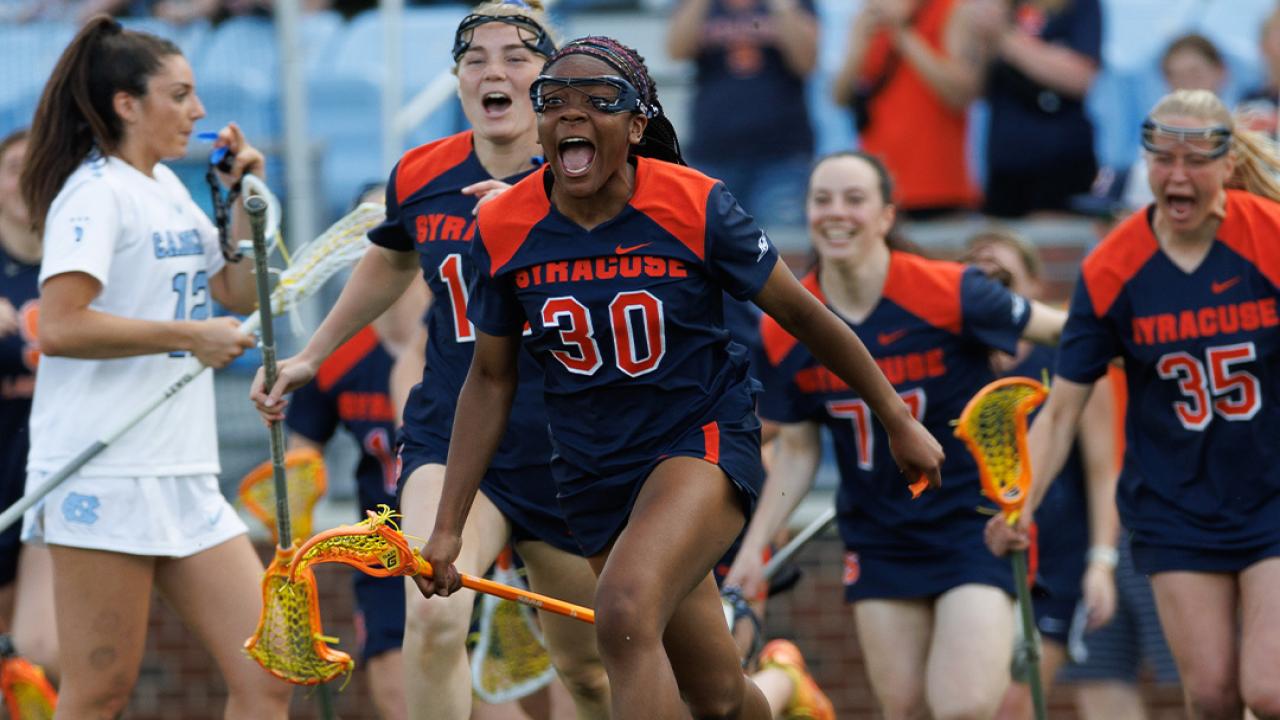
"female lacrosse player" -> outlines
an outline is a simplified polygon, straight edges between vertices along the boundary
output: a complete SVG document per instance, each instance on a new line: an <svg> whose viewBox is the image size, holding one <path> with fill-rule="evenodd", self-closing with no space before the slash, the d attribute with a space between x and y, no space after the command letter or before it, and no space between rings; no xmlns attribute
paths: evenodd
<svg viewBox="0 0 1280 720"><path fill-rule="evenodd" d="M1065 665L1072 640L1109 622L1115 609L1118 520L1115 509L1116 457L1114 401L1109 378L1096 389L1080 422L1078 442L1047 498L1037 528L1037 567L1032 595L1036 626L1043 641L1039 668L1044 689L1051 689L1059 669ZM966 261L994 277L1006 279L1008 288L1025 297L1038 299L1042 293L1041 262L1037 248L1019 234L997 229L981 232L969 239ZM1042 378L1053 372L1055 349L1021 340L1014 355L995 353L991 360L998 375ZM1015 677L997 717L1007 720L1021 720L1032 717L1032 700L1025 677Z"/></svg>
<svg viewBox="0 0 1280 720"><path fill-rule="evenodd" d="M387 194L388 221L370 235L377 247L362 259L338 302L301 354L283 362L269 406L259 378L251 395L267 417L278 417L280 394L310 380L324 359L399 297L421 267L433 297L426 321L425 368L405 407L402 435L401 509L408 535L427 536L439 503L456 401L475 347L475 331L466 315L472 268L468 250L475 236L475 199L525 176L542 161L528 88L554 47L544 13L527 5L495 2L479 7L458 26L453 50L463 109L474 129L408 151L392 171ZM497 459L485 476L482 492L466 530L467 552L458 560L465 571L480 575L491 565L509 538L515 540L533 589L586 605L592 602L595 580L559 512L548 464L551 456L538 369L531 356L525 356L514 420ZM409 710L421 717L466 719L473 704L465 648L472 602L429 603L409 585L404 647ZM605 717L608 705L605 678L590 625L543 613L543 627L551 655L583 717Z"/></svg>
<svg viewBox="0 0 1280 720"><path fill-rule="evenodd" d="M99 430L185 368L191 355L213 368L224 366L253 344L232 318L210 318L212 301L240 313L253 311L255 294L249 263L229 264L220 249L219 234L163 160L184 156L194 124L204 115L189 64L174 45L150 34L128 31L104 15L85 25L61 56L36 111L29 151L32 158L22 176L23 195L44 243L38 337L42 357L33 400L27 492L97 440ZM62 680L59 714L69 717L118 716L128 701L142 658L152 586L157 587L210 649L228 685L227 717L285 717L290 689L247 660L240 646L256 625L260 609L262 567L242 524L219 490L212 377L205 374L161 406L46 497L25 518L24 539L51 547ZM226 148L230 162L221 180L232 185L246 172L262 175L263 157L233 124L219 130L216 145ZM235 235L247 236L247 219L237 213Z"/></svg>
<svg viewBox="0 0 1280 720"><path fill-rule="evenodd" d="M459 589L455 560L466 546L464 527L516 394L522 342L541 364L555 454L553 461L558 497L574 536L599 576L596 597L598 643L610 678L613 718L771 717L768 705L755 685L745 682L711 571L750 515L762 478L759 432L745 354L723 330L723 290L760 306L824 356L889 425L897 456L908 475L937 483L941 451L892 391L857 338L807 294L780 262L772 244L720 183L682 166L678 143L641 56L608 37L575 40L553 56L532 88L547 165L480 209L472 253L477 269L469 317L476 326L476 351L458 405L443 498L425 554L438 572L418 583L425 593L447 595Z"/></svg>
<svg viewBox="0 0 1280 720"><path fill-rule="evenodd" d="M867 395L845 383L780 324L766 319L762 329L764 355L757 364L764 387L760 415L782 423L777 453L759 510L749 526L732 580L743 583L748 592L760 582L760 569L751 563L812 485L821 452L818 429L825 424L835 440L842 480L837 500L839 529L847 550L844 576L846 601L851 602L872 686L887 717L990 717L998 706L1008 680L1011 639L1011 570L1007 562L984 557L976 463L953 435L950 424L970 397L994 377L987 358L991 348L1012 352L1019 338L1055 342L1064 315L1011 293L978 270L891 250L887 240L894 222L891 179L877 158L847 151L823 158L811 173L807 202L810 235L819 260L817 269L802 281L806 289L840 316L841 325L855 329L904 402L947 450L943 487L912 501L885 449L883 426L871 420Z"/></svg>
<svg viewBox="0 0 1280 720"><path fill-rule="evenodd" d="M1280 186L1271 174L1280 161L1255 134L1236 130L1230 112L1211 92L1182 90L1161 98L1142 127L1154 203L1119 225L1085 261L1071 307L1052 390L1028 440L1035 476L1028 508L1034 508L1061 467L1091 387L1116 356L1124 359L1129 397L1125 462L1117 492L1121 522L1131 534L1135 569L1151 576L1158 611L1181 677L1190 714L1198 718L1237 718L1248 708L1258 717L1280 717L1280 630L1272 620L1280 591L1280 470L1273 458L1280 411L1272 400L1280 377L1280 254L1274 241L1280 230ZM988 543L996 553L1025 544L1030 512L1012 530L998 517L988 525Z"/></svg>

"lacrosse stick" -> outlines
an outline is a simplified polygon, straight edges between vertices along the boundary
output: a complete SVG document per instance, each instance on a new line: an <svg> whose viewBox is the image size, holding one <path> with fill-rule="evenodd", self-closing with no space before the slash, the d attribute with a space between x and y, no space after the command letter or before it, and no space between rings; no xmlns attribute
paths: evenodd
<svg viewBox="0 0 1280 720"><path fill-rule="evenodd" d="M327 478L323 455L313 448L300 448L284 453L284 467L293 543L301 542L312 535L314 506L327 490ZM279 542L274 511L275 507L274 468L270 460L252 469L241 481L238 492L239 499L246 509L269 530L274 545Z"/></svg>
<svg viewBox="0 0 1280 720"><path fill-rule="evenodd" d="M18 656L8 635L2 635L0 639L0 689L9 717L15 720L52 720L57 701L57 695L41 668Z"/></svg>
<svg viewBox="0 0 1280 720"><path fill-rule="evenodd" d="M471 656L472 686L477 696L487 703L496 704L517 700L546 686L555 676L555 669L550 660L533 610L527 605L503 601L495 596L485 594L480 599L478 638ZM508 546L500 555L495 564L493 579L507 585L525 587Z"/></svg>
<svg viewBox="0 0 1280 720"><path fill-rule="evenodd" d="M1011 525L1016 522L1026 501L1032 476L1027 447L1027 417L1045 398L1047 391L1042 384L1029 378L1007 377L988 384L971 399L962 412L955 433L966 445L976 461L984 494L998 505ZM1039 669L1039 652L1030 594L1027 551L1018 550L1011 553L1023 637L1017 649L1018 658L1026 667L1037 720L1046 720L1047 710Z"/></svg>
<svg viewBox="0 0 1280 720"><path fill-rule="evenodd" d="M367 203L361 205L328 229L325 233L294 253L293 263L280 274L279 280L271 296L272 314L279 315L294 309L337 272L355 262L364 252L368 245L364 235L385 217L383 205ZM188 358L186 371L132 413L114 423L102 422L106 429L97 440L31 491L0 514L0 530L5 529L21 518L27 510L132 428L155 409L180 391L207 368L197 360ZM247 334L257 333L262 319L256 313L241 323L240 330Z"/></svg>

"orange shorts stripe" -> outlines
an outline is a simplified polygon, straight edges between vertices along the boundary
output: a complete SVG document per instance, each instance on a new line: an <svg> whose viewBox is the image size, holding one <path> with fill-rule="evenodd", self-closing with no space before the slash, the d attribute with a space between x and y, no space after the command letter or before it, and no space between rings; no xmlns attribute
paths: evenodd
<svg viewBox="0 0 1280 720"><path fill-rule="evenodd" d="M703 426L705 454L703 459L712 464L718 464L719 458L719 454L720 434L717 422L713 421Z"/></svg>

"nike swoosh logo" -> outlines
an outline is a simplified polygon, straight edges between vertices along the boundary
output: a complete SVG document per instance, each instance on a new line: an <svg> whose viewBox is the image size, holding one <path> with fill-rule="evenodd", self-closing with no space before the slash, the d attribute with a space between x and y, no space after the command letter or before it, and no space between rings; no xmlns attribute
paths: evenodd
<svg viewBox="0 0 1280 720"><path fill-rule="evenodd" d="M1220 294L1237 284L1240 280L1240 276L1235 276L1225 281L1219 282L1215 281L1211 283L1211 291L1215 294Z"/></svg>
<svg viewBox="0 0 1280 720"><path fill-rule="evenodd" d="M635 245L625 247L620 245L615 248L615 253L619 255L624 255L652 244L652 242L646 242Z"/></svg>
<svg viewBox="0 0 1280 720"><path fill-rule="evenodd" d="M877 340L880 345L888 345L892 344L907 334L908 330L906 329L902 329L887 333L877 333Z"/></svg>

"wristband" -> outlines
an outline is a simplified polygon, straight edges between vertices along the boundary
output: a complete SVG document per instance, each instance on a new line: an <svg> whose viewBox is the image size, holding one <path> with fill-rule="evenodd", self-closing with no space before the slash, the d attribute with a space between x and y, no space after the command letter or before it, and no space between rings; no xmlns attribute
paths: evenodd
<svg viewBox="0 0 1280 720"><path fill-rule="evenodd" d="M1118 565L1119 555L1115 547L1103 545L1095 545L1090 547L1086 555L1087 563L1092 564L1097 563L1113 569Z"/></svg>

